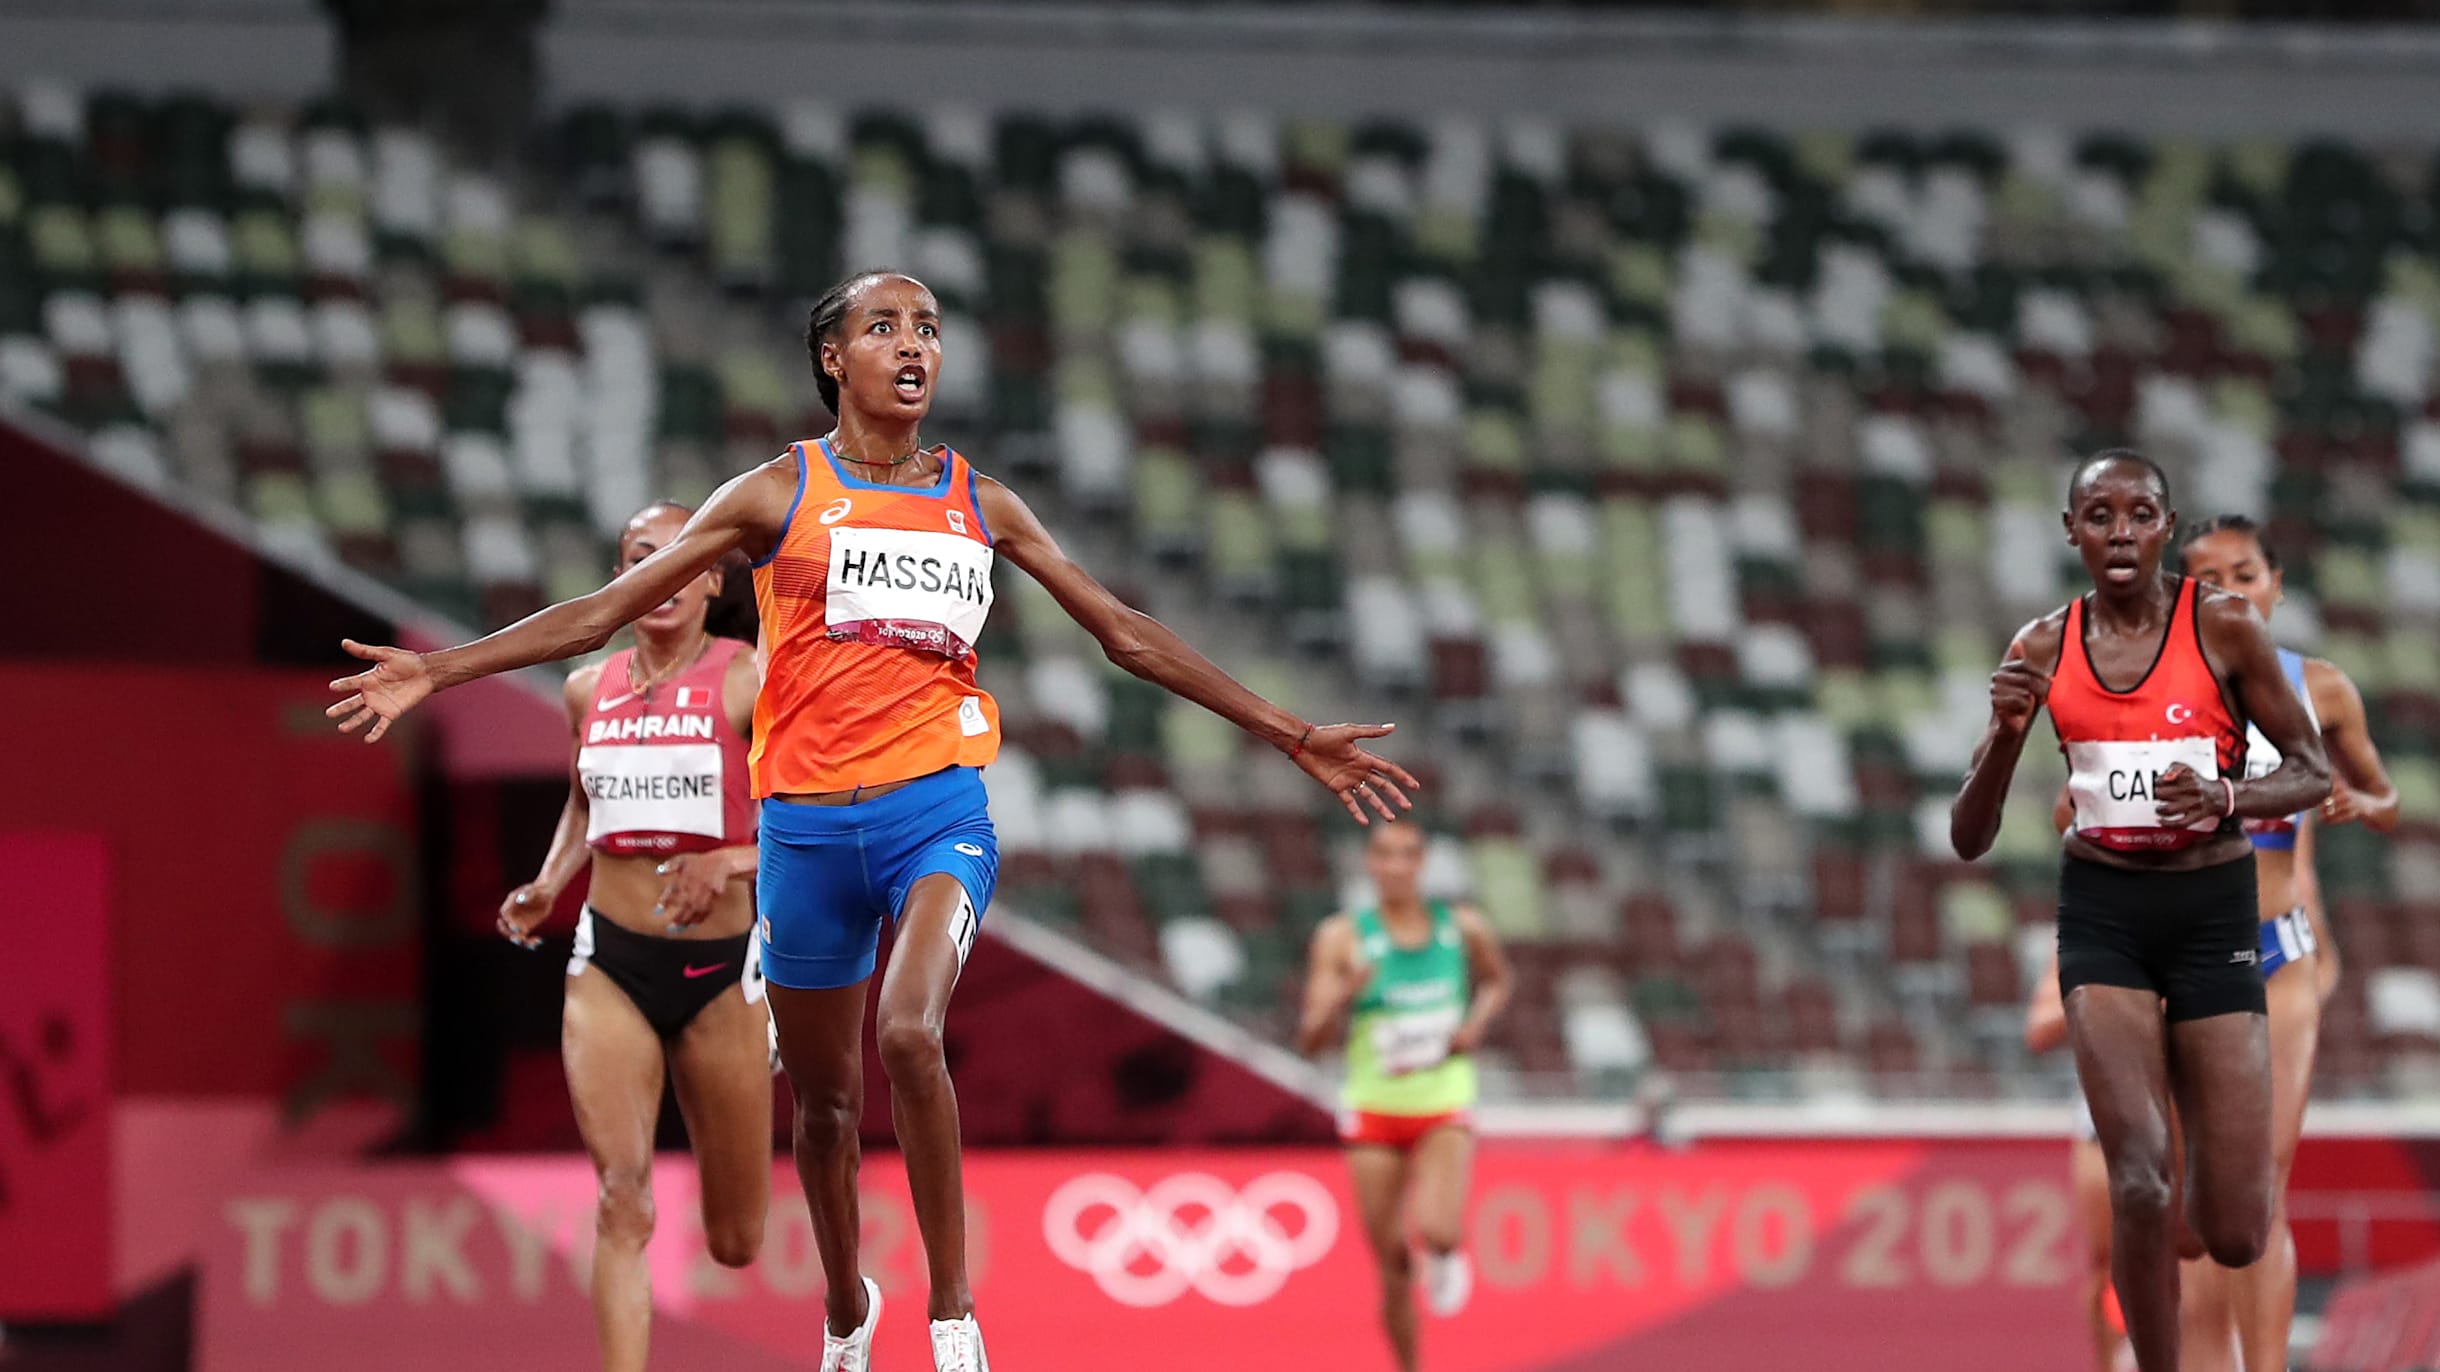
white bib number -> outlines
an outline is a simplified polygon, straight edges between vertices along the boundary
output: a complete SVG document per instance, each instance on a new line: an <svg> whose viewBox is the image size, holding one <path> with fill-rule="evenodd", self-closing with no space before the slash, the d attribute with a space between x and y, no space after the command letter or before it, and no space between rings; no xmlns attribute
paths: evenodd
<svg viewBox="0 0 2440 1372"><path fill-rule="evenodd" d="M1371 1027L1372 1046L1383 1072L1396 1075L1429 1069L1448 1059L1449 1040L1463 1020L1460 1007L1449 1006L1433 1009L1383 1014Z"/></svg>
<svg viewBox="0 0 2440 1372"><path fill-rule="evenodd" d="M2208 781L2219 778L2217 755L2212 740L2198 737L2174 740L2079 742L2067 744L2077 832L2087 836L2114 836L2124 840L2144 831L2164 837L2180 832L2208 832L2220 826L2217 816L2200 820L2181 831L2168 830L2159 822L2157 792L2161 778L2180 763Z"/></svg>
<svg viewBox="0 0 2440 1372"><path fill-rule="evenodd" d="M974 539L946 533L880 528L839 527L831 529L824 621L831 637L939 652L956 659L966 656L981 633L993 599L990 546Z"/></svg>
<svg viewBox="0 0 2440 1372"><path fill-rule="evenodd" d="M608 835L636 833L695 835L717 839L723 835L723 770L721 750L717 743L666 745L587 745L578 752L578 772L589 802L588 843Z"/></svg>

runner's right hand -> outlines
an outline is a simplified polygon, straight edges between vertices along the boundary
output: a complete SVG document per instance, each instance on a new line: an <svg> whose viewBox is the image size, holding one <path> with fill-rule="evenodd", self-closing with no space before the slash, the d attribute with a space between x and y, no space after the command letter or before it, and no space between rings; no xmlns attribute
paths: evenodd
<svg viewBox="0 0 2440 1372"><path fill-rule="evenodd" d="M2018 733L2028 729L2045 700L2051 684L2049 674L2019 656L2006 660L1992 676L1991 695L1994 718L2003 726Z"/></svg>
<svg viewBox="0 0 2440 1372"><path fill-rule="evenodd" d="M698 852L678 855L661 862L655 870L665 881L654 911L655 917L666 921L670 931L700 923L711 914L728 879L713 853Z"/></svg>
<svg viewBox="0 0 2440 1372"><path fill-rule="evenodd" d="M331 690L350 694L326 710L326 717L340 721L340 732L350 733L369 722L373 725L365 737L368 743L382 739L392 722L434 692L435 686L423 655L393 647L365 645L350 639L341 641L346 652L376 664L365 672L331 681Z"/></svg>
<svg viewBox="0 0 2440 1372"><path fill-rule="evenodd" d="M502 901L495 927L502 936L511 942L529 950L539 947L541 941L530 932L548 917L555 903L556 894L541 882L529 882L515 889Z"/></svg>

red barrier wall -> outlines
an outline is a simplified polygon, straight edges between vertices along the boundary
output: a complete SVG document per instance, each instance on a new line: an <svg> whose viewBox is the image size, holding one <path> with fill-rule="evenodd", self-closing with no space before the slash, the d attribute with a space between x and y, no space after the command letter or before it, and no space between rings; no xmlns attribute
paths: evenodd
<svg viewBox="0 0 2440 1372"><path fill-rule="evenodd" d="M0 994L0 1320L99 1319L114 1305L110 1244L112 1209L110 942L107 899L110 863L104 843L93 834L51 831L0 835L0 910L7 920L7 994Z"/></svg>
<svg viewBox="0 0 2440 1372"><path fill-rule="evenodd" d="M209 529L175 506L125 486L21 428L0 421L0 471L7 472L12 508L21 514L0 546L0 581L32 590L12 603L0 657L218 665L329 662L341 636L394 642L396 627Z"/></svg>
<svg viewBox="0 0 2440 1372"><path fill-rule="evenodd" d="M1481 1276L1473 1305L1455 1319L1426 1322L1434 1368L1558 1372L1645 1365L1779 1372L1786 1367L2056 1369L2083 1355L2073 1296L2077 1247L2057 1148L2008 1144L1820 1143L1701 1147L1490 1146L1480 1161L1468 1229ZM1175 1372L1387 1367L1372 1319L1378 1296L1339 1157L1329 1150L1178 1151L975 1155L967 1170L977 1298L996 1358L1008 1365L1135 1372L1150 1357ZM558 1157L255 1175L213 1209L204 1246L200 1368L390 1370L581 1361L592 1337L581 1284L594 1184L581 1158ZM758 1265L730 1273L703 1257L691 1166L673 1157L658 1173L656 1358L741 1372L815 1365L821 1277L788 1168L776 1169L771 1229ZM923 1264L898 1163L883 1155L867 1169L865 1266L888 1296L879 1365L922 1365Z"/></svg>
<svg viewBox="0 0 2440 1372"><path fill-rule="evenodd" d="M411 782L412 746L369 747L331 731L321 717L326 677L292 670L0 665L0 720L53 722L12 732L11 767L41 785L0 787L0 830L58 825L98 835L110 854L117 1090L126 1093L275 1097L298 1122L334 1100L373 1096L410 1110L418 1068L420 901L416 876L419 829Z"/></svg>

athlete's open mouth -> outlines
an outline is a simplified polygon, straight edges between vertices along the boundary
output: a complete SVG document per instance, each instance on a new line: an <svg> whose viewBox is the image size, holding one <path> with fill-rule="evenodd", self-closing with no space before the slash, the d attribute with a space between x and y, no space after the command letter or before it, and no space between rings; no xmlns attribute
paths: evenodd
<svg viewBox="0 0 2440 1372"><path fill-rule="evenodd" d="M902 400L913 400L921 398L925 391L928 378L920 365L910 364L899 369L893 386Z"/></svg>

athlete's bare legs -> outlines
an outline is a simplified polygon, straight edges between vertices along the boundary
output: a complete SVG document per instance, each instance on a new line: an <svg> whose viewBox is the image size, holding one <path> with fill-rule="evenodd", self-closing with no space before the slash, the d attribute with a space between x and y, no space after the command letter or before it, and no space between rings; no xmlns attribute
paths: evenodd
<svg viewBox="0 0 2440 1372"><path fill-rule="evenodd" d="M1403 1222L1403 1202L1412 1170L1407 1156L1397 1149L1375 1144L1357 1144L1347 1150L1352 1182L1363 1227L1375 1258L1381 1289L1381 1318L1400 1372L1415 1372L1418 1367L1418 1338L1412 1262Z"/></svg>
<svg viewBox="0 0 2440 1372"><path fill-rule="evenodd" d="M2103 1153L2097 1140L2079 1138L2071 1145L2070 1176L2072 1199L2085 1240L2084 1301L2097 1372L2117 1372L2126 1341L2109 1316L2107 1302L2111 1281L2111 1216L2108 1177Z"/></svg>
<svg viewBox="0 0 2440 1372"><path fill-rule="evenodd" d="M707 1004L668 1047L668 1069L699 1172L701 1220L707 1249L715 1262L739 1268L753 1261L761 1249L769 1205L771 1169L771 1075L766 1045L764 1008L745 999L742 989L731 989Z"/></svg>
<svg viewBox="0 0 2440 1372"><path fill-rule="evenodd" d="M2294 1313L2296 1277L2295 1252L2285 1204L2287 1188L2301 1134L2317 1051L2320 1001L2314 956L2282 968L2266 985L2271 1043L2274 1202L2269 1239L2259 1262L2226 1272L2224 1282L2246 1372L2285 1372Z"/></svg>
<svg viewBox="0 0 2440 1372"><path fill-rule="evenodd" d="M661 1043L641 1012L605 974L591 972L566 978L563 1010L562 1055L576 1120L597 1174L596 1234L591 1277L592 1299L603 1372L645 1372L653 1297L645 1250L657 1222L652 1187L653 1135L661 1104L665 1066Z"/></svg>
<svg viewBox="0 0 2440 1372"><path fill-rule="evenodd" d="M860 1127L863 1099L862 1021L870 978L846 987L802 990L769 983L768 988L780 1053L794 1095L793 1150L827 1284L825 1307L829 1332L844 1339L865 1322L868 1296L859 1269L860 1211L856 1184L860 1163Z"/></svg>
<svg viewBox="0 0 2440 1372"><path fill-rule="evenodd" d="M2262 1016L2227 1014L2167 1025L2158 996L2146 990L2085 984L2069 994L2067 1008L2080 1079L2093 1113L2111 1180L2113 1273L2140 1372L2175 1372L2179 1365L2178 1195L2172 1127L2172 1080L2178 1115L2186 1122L2184 1206L2187 1225L2212 1257L2229 1265L2243 1266L2259 1255L2269 1223L2271 1166L2267 1034Z"/></svg>
<svg viewBox="0 0 2440 1372"><path fill-rule="evenodd" d="M930 1319L956 1320L974 1311L968 1280L959 1116L942 1044L946 1010L962 966L961 952L951 933L967 894L956 876L935 872L916 881L908 893L882 989L876 1028L879 1051L890 1082L893 1123L906 1161L917 1222L925 1244L930 1280Z"/></svg>

